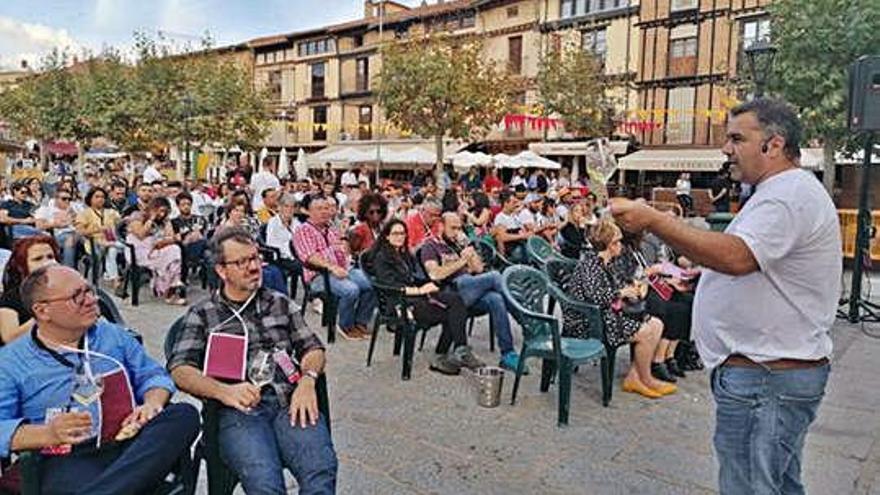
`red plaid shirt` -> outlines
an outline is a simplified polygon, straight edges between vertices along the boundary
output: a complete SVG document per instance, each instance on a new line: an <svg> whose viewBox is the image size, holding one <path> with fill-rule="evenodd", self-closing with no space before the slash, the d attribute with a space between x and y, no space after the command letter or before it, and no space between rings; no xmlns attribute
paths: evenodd
<svg viewBox="0 0 880 495"><path fill-rule="evenodd" d="M348 269L350 263L348 254L342 249L339 232L334 228L327 227L321 228L307 221L297 229L293 235L292 242L298 258L304 262L316 255L337 266ZM318 274L304 267L304 277L307 284Z"/></svg>

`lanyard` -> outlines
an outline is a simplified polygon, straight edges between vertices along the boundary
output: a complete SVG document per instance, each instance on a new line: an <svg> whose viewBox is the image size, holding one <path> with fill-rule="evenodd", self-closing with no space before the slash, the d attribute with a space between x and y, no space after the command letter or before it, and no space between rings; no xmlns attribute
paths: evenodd
<svg viewBox="0 0 880 495"><path fill-rule="evenodd" d="M55 350L47 346L37 335L37 326L35 325L31 331L31 335L38 348L45 351L54 359L59 363L64 366L75 370L77 366L66 357ZM85 334L80 340L78 346L81 347L87 345Z"/></svg>
<svg viewBox="0 0 880 495"><path fill-rule="evenodd" d="M225 306L231 310L233 314L220 323L214 326L208 333L212 333L227 323L234 319L238 319L241 325L245 338L246 347L249 342L249 333L247 323L241 315L247 308L257 295L258 290L253 292L247 300L237 309L234 308L229 304L222 300L222 296L218 290L217 297ZM259 315L259 302L257 302L257 312Z"/></svg>

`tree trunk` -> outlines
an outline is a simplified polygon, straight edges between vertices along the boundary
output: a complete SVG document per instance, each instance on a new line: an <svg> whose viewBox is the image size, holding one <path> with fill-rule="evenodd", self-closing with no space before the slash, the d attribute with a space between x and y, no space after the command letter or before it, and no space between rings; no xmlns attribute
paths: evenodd
<svg viewBox="0 0 880 495"><path fill-rule="evenodd" d="M835 144L829 140L826 140L823 149L823 167L824 171L823 176L823 183L827 191L832 198L834 198L834 191L836 170L835 157Z"/></svg>
<svg viewBox="0 0 880 495"><path fill-rule="evenodd" d="M438 189L442 194L444 191L443 176L444 172L443 161L443 153L444 149L443 142L443 135L437 135L435 138L436 163L435 164L435 183Z"/></svg>

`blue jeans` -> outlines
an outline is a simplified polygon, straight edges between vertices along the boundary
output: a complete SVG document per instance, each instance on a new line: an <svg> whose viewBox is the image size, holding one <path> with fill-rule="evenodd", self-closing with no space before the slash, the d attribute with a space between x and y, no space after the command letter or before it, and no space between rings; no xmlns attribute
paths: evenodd
<svg viewBox="0 0 880 495"><path fill-rule="evenodd" d="M183 455L189 455L189 449L201 429L198 411L191 404L167 404L162 413L148 423L134 438L115 447L113 445L96 450L92 447L75 448L73 454L64 456L50 456L44 457L40 472L41 493L54 495L71 494L101 494L150 493L172 469L175 462Z"/></svg>
<svg viewBox="0 0 880 495"><path fill-rule="evenodd" d="M12 235L14 239L32 236L46 233L31 225L17 224L12 226Z"/></svg>
<svg viewBox="0 0 880 495"><path fill-rule="evenodd" d="M711 385L716 404L716 424L714 443L720 465L719 476L719 489L721 494L804 494L804 488L800 479L803 444L808 428L814 419L823 396L830 369L827 364L813 368L773 371L768 369L722 366L712 372Z"/></svg>
<svg viewBox="0 0 880 495"><path fill-rule="evenodd" d="M502 291L502 278L500 273L493 271L476 275L466 274L456 277L454 281L458 292L467 307L482 312L487 312L490 316L490 324L495 330L499 349L502 355L514 350L513 339L510 326L509 317Z"/></svg>
<svg viewBox="0 0 880 495"><path fill-rule="evenodd" d="M77 243L78 239L75 231L67 231L55 235L55 238L61 248L62 254L62 263L66 266L76 269L76 263Z"/></svg>
<svg viewBox="0 0 880 495"><path fill-rule="evenodd" d="M330 274L330 291L339 298L338 311L338 323L341 328L348 329L357 324L368 326L376 306L376 295L366 275L359 269L350 269L347 278L341 279ZM310 283L311 290L318 292L325 290L323 276L317 275Z"/></svg>
<svg viewBox="0 0 880 495"><path fill-rule="evenodd" d="M314 427L291 426L287 408L280 406L276 395L270 392L264 394L259 406L250 415L231 408L223 408L219 415L219 440L221 456L225 462L238 476L246 493L258 495L267 494L287 494L282 469L289 469L297 481L300 495L335 493L338 462L330 434L322 416Z"/></svg>

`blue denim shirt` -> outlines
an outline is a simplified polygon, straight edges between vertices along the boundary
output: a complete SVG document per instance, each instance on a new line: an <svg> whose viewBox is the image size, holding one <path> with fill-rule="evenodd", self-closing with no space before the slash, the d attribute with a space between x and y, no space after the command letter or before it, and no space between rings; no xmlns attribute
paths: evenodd
<svg viewBox="0 0 880 495"><path fill-rule="evenodd" d="M0 349L0 457L7 457L10 453L12 438L20 424L44 424L47 409L68 406L74 384L74 370L63 365L37 344L29 333ZM148 356L143 346L121 327L101 319L87 332L89 350L111 358L104 357L94 354L90 355L90 366L96 375L119 371L119 365L114 360L124 365L137 404L142 404L146 391L156 388L166 389L173 394L176 390L170 376L161 365ZM80 363L79 353L62 351L61 354L73 363ZM89 406L92 417L97 418L98 404L98 400Z"/></svg>

